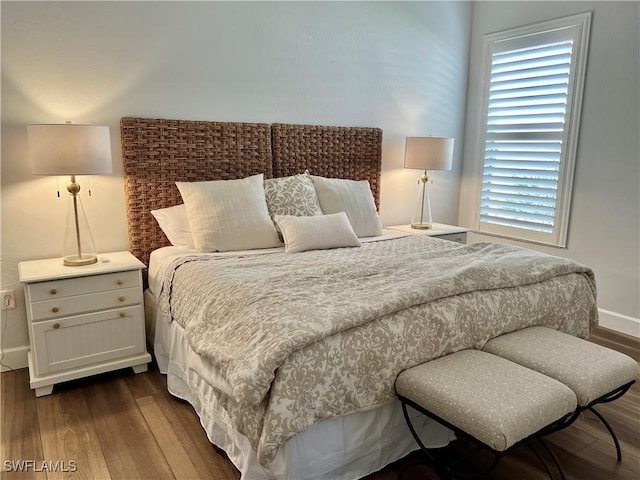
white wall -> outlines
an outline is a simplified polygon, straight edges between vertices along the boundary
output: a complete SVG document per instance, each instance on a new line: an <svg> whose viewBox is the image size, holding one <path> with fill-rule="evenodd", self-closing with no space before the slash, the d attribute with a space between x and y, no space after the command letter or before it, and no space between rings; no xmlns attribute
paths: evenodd
<svg viewBox="0 0 640 480"><path fill-rule="evenodd" d="M56 199L56 179L31 177L26 160L26 124L64 122L105 124L111 126L114 175L91 178L92 198L83 197L99 251L128 249L118 123L122 115L223 121L280 122L379 127L384 128L381 216L385 224L408 223L415 199L419 172L402 170L405 137L415 135L449 136L457 139L452 172L436 172L432 193L434 219L444 223L456 223L458 214L459 182L472 6L466 2L245 3L183 2L5 2L1 4L2 66L2 244L2 287L21 292L16 265L22 260L60 256L67 198ZM29 344L23 298L18 298L20 308L2 313L4 363L20 367ZM59 180L63 191L66 179Z"/></svg>
<svg viewBox="0 0 640 480"><path fill-rule="evenodd" d="M520 26L587 11L593 12L572 205L567 249L547 248L525 243L521 245L572 258L593 267L597 281L601 324L640 337L640 258L640 52L640 2L539 2L474 2L470 54L468 100L459 219L461 225L473 226L473 163L479 154L475 143L480 105L480 84L483 35ZM471 235L472 241L495 240L493 236Z"/></svg>

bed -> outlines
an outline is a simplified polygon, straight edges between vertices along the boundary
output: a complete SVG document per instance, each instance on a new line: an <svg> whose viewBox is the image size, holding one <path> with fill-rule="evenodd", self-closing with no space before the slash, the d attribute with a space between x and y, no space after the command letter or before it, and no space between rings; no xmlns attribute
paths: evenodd
<svg viewBox="0 0 640 480"><path fill-rule="evenodd" d="M173 395L192 403L210 440L224 450L246 479L348 479L364 477L416 449L394 394L395 377L402 370L461 349L482 347L491 337L534 325L544 325L585 338L597 324L595 283L591 269L571 261L501 244L461 245L425 236L411 236L380 230L363 231L346 206L348 227L340 211L325 213L328 195L324 188L361 188L366 181L373 211L379 206L382 131L376 128L188 121L128 117L121 120L122 151L131 252L147 264L145 306L155 356ZM331 219L331 232L352 231L341 248L304 248L296 254L284 249L305 244L301 219L287 214L276 218L286 248L269 236L260 247L213 252L170 242L151 212L171 209L183 203L190 208L190 226L198 248L206 244L193 227L195 214L190 189L205 182L225 180L266 184L271 178L287 180L304 174L312 178L323 207L312 224ZM444 445L453 438L449 431L423 418L415 420L431 447ZM243 238L264 238L255 232ZM215 245L225 245L219 236Z"/></svg>

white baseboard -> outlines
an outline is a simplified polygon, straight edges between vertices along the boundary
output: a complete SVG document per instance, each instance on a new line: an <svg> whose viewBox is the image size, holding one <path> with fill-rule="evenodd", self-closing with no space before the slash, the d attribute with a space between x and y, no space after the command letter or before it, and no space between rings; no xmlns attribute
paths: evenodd
<svg viewBox="0 0 640 480"><path fill-rule="evenodd" d="M620 314L603 309L599 309L599 326L613 330L632 336L640 338L640 319Z"/></svg>
<svg viewBox="0 0 640 480"><path fill-rule="evenodd" d="M5 372L29 367L28 365L27 355L30 349L29 345L25 346L3 349L3 355L0 367L0 372Z"/></svg>

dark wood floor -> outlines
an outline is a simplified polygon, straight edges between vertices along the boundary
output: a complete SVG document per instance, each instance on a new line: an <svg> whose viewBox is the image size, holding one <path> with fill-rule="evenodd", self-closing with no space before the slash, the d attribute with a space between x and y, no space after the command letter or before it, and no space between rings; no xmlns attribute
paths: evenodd
<svg viewBox="0 0 640 480"><path fill-rule="evenodd" d="M36 399L28 384L28 373L25 369L0 375L2 399L1 454L2 465L0 478L49 479L59 478L90 479L207 479L216 480L239 479L239 474L223 453L210 444L191 406L172 397L166 390L166 378L153 367L146 373L134 376L129 369L56 386L52 395ZM586 413L570 428L552 435L549 439L570 480L640 480L640 388L637 383L625 396L613 403L599 408L617 432L623 451L623 462L616 462L614 446L605 429L590 413ZM489 478L497 480L529 479L534 480L548 478L538 460L525 448L517 448L504 458ZM636 339L599 328L592 338L595 342L625 352L640 361L640 343ZM76 472L6 472L7 461L31 460L43 471L42 461L60 461L58 468L71 469L75 461ZM366 480L396 480L401 468L417 456L413 454L379 472L368 476ZM406 469L403 480L437 479L430 467L415 465ZM463 448L454 441L453 449Z"/></svg>

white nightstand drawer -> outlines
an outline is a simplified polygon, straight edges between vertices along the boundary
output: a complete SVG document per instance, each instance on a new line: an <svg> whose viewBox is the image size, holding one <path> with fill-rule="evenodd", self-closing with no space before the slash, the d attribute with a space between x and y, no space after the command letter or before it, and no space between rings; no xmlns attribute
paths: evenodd
<svg viewBox="0 0 640 480"><path fill-rule="evenodd" d="M74 315L81 313L114 308L142 303L142 294L141 289L137 287L128 288L74 296L63 297L49 300L34 302L30 303L32 321L37 321Z"/></svg>
<svg viewBox="0 0 640 480"><path fill-rule="evenodd" d="M41 375L120 358L145 352L145 340L142 316L142 307L137 306L35 323L33 326L36 375Z"/></svg>
<svg viewBox="0 0 640 480"><path fill-rule="evenodd" d="M29 292L31 301L47 300L51 299L119 289L136 287L140 286L139 271L134 270L98 275L93 275L67 279L33 283L29 285Z"/></svg>

